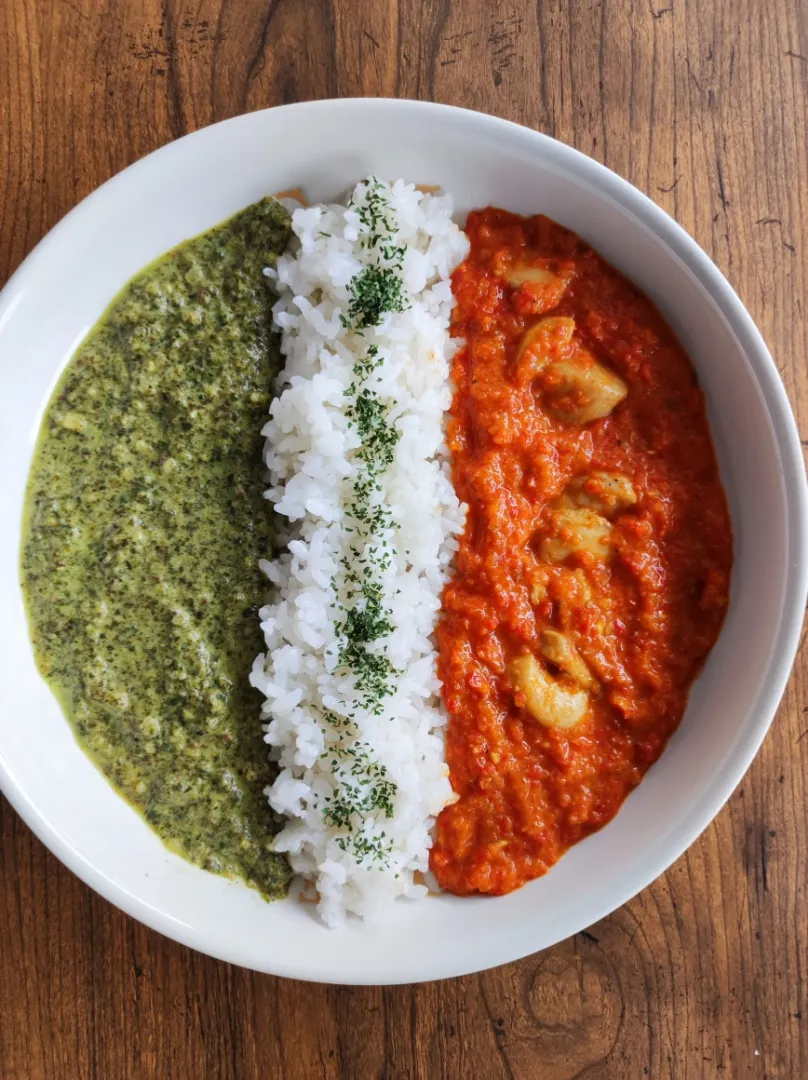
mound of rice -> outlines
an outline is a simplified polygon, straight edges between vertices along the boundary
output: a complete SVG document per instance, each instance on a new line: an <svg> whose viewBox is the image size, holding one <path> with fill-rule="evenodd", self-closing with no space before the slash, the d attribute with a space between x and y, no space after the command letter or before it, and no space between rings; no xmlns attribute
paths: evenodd
<svg viewBox="0 0 808 1080"><path fill-rule="evenodd" d="M271 485L266 495L289 523L288 550L263 568L277 589L276 600L260 611L267 652L256 659L250 680L265 696L265 737L281 769L267 793L272 808L290 819L275 844L317 890L319 915L332 927L349 912L371 917L398 896L422 897L435 815L453 798L443 754L444 713L440 704L433 633L442 589L465 517L449 479L442 420L450 403L448 326L453 302L449 276L469 249L465 235L453 224L451 198L424 194L400 180L391 185L370 177L356 188L347 204L297 209L293 215L293 245L272 273L280 294L274 312L286 362L264 432Z"/></svg>

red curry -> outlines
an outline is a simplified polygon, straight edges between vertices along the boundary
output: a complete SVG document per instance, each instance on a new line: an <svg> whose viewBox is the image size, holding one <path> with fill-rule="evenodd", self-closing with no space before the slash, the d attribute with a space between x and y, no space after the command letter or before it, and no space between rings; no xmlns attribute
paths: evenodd
<svg viewBox="0 0 808 1080"><path fill-rule="evenodd" d="M454 363L455 392L448 435L456 490L469 509L453 580L446 586L438 632L440 673L449 720L446 755L457 801L439 815L430 865L442 887L456 893L505 893L546 872L570 845L607 823L663 750L684 712L689 690L717 637L727 608L732 549L730 521L699 388L690 361L652 302L571 232L542 216L527 219L490 207L468 218L471 253L452 278L457 303L452 333L466 340Z"/></svg>

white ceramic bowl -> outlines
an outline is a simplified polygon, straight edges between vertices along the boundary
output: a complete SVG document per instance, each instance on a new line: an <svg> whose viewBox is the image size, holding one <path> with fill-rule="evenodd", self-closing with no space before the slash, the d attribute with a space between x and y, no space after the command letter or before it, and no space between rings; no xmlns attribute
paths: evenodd
<svg viewBox="0 0 808 1080"><path fill-rule="evenodd" d="M4 481L0 495L0 784L13 805L47 846L89 885L139 920L187 945L241 965L286 976L345 983L395 983L458 975L519 958L581 930L632 897L677 858L713 818L749 765L772 719L794 657L806 594L806 489L800 444L789 405L770 355L744 307L713 263L669 217L629 184L581 154L542 135L487 116L431 104L384 100L343 100L300 104L242 116L188 136L137 162L82 202L39 244L0 295L0 459ZM665 314L692 358L708 400L711 424L733 518L736 558L727 621L670 746L611 824L570 851L550 873L509 896L493 899L440 897L416 905L401 902L384 922L327 931L307 908L290 901L267 905L252 890L195 868L171 854L85 758L32 660L18 581L18 549L24 486L40 418L56 380L79 342L126 279L154 257L267 193L301 185L313 201L336 196L368 172L441 184L454 194L460 212L490 203L525 213L544 212L577 232L649 294Z"/></svg>

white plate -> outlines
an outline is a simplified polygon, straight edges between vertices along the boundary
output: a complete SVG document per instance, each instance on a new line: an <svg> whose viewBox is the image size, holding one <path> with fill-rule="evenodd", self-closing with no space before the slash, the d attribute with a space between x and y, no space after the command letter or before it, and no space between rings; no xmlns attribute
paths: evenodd
<svg viewBox="0 0 808 1080"><path fill-rule="evenodd" d="M194 948L238 964L286 976L346 983L397 983L457 975L510 961L559 941L611 912L658 876L705 828L747 769L772 719L794 657L806 594L806 490L800 443L785 393L767 349L741 302L711 261L670 218L630 185L588 158L546 137L491 117L432 104L383 100L341 100L294 105L235 118L179 140L123 171L80 204L39 244L0 295L0 463L2 470L0 557L0 784L13 805L47 846L88 884L140 921ZM611 824L571 850L547 876L506 897L491 899L442 896L417 904L400 903L386 921L328 932L307 908L289 901L267 905L247 887L204 872L173 856L109 786L79 749L55 701L33 665L18 581L18 549L24 486L40 418L55 382L77 345L127 278L159 254L269 192L301 186L314 201L335 196L370 172L440 184L453 193L460 211L490 203L525 213L543 212L576 231L655 299L689 351L705 391L734 526L736 555L729 615L684 719L665 753Z"/></svg>

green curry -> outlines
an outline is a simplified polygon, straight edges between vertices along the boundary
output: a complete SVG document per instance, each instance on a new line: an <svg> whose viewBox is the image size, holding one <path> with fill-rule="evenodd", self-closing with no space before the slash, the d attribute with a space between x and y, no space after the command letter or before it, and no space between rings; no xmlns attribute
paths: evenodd
<svg viewBox="0 0 808 1080"><path fill-rule="evenodd" d="M259 723L261 696L247 684L251 663L262 647L256 604L266 590L257 562L272 549L271 512L262 495L262 433L278 358L271 330L271 295L262 271L285 248L290 218L279 203L267 198L206 233L174 249L130 280L72 359L45 413L29 480L22 552L22 580L37 663L61 703L82 748L170 847L206 869L240 877L269 897L285 895L290 875L286 860L271 849L279 825L262 793L272 775Z"/></svg>

